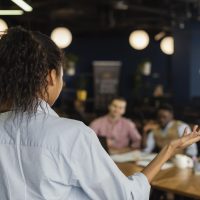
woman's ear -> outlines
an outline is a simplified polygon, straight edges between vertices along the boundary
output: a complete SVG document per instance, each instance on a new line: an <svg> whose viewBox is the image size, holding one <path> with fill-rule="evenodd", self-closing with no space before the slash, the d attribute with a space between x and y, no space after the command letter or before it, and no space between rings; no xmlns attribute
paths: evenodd
<svg viewBox="0 0 200 200"><path fill-rule="evenodd" d="M57 73L55 69L52 69L51 71L50 69L47 77L48 85L52 86L56 85L57 75Z"/></svg>

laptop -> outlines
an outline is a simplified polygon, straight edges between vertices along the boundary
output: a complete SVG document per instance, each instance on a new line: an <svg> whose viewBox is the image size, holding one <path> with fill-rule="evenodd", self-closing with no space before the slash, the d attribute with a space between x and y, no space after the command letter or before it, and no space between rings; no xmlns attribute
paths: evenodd
<svg viewBox="0 0 200 200"><path fill-rule="evenodd" d="M102 146L109 155L109 149L108 148L107 141L106 137L102 136L98 136L98 138Z"/></svg>

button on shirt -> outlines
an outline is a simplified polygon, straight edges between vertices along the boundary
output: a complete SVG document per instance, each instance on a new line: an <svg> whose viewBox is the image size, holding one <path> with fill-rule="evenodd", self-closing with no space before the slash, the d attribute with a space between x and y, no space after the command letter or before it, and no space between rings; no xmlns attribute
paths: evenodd
<svg viewBox="0 0 200 200"><path fill-rule="evenodd" d="M102 136L107 137L108 140L111 147L118 148L128 147L130 145L129 144L133 147L137 148L140 147L141 141L141 137L135 125L132 121L128 119L123 117L114 122L112 121L111 120L108 115L101 117L93 121L90 126L96 133L98 136Z"/></svg>
<svg viewBox="0 0 200 200"><path fill-rule="evenodd" d="M0 197L1 200L97 200L149 200L150 186L147 179L144 174L138 173L128 178L123 175L101 146L96 136L93 131L82 123L77 121L59 117L44 101L35 115L30 117L25 113L22 117L18 114L15 116L10 112L0 114Z"/></svg>

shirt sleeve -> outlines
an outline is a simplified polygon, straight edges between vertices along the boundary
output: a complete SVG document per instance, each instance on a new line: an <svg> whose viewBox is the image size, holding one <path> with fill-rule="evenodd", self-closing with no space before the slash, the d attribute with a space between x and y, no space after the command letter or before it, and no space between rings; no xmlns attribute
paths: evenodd
<svg viewBox="0 0 200 200"><path fill-rule="evenodd" d="M195 143L186 148L186 154L190 156L197 156L198 152L197 148L197 144ZM186 124L182 124L178 127L178 131L179 137L183 137L182 136L184 132L185 128L188 128L191 133L191 128Z"/></svg>
<svg viewBox="0 0 200 200"><path fill-rule="evenodd" d="M135 148L139 148L141 144L141 136L136 127L134 123L130 121L129 134L129 136L131 140L131 146Z"/></svg>
<svg viewBox="0 0 200 200"><path fill-rule="evenodd" d="M153 132L150 132L147 137L146 148L142 151L149 153L151 153L155 147L155 141Z"/></svg>
<svg viewBox="0 0 200 200"><path fill-rule="evenodd" d="M79 144L79 148L74 151L72 155L73 163L76 175L78 185L87 195L90 199L101 200L125 200L123 199L132 200L149 200L150 187L149 183L145 175L141 173L138 173L127 178L118 168L107 153L104 150L100 144L95 134L92 132L90 135L89 143L83 141Z"/></svg>

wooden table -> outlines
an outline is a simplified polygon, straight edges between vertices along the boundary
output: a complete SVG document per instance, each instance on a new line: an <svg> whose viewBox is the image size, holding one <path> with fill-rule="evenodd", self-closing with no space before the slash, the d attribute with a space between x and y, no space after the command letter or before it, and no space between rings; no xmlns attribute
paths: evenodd
<svg viewBox="0 0 200 200"><path fill-rule="evenodd" d="M161 170L157 176L154 179L151 184L153 188L158 189L164 191L171 192L179 195L197 199L200 199L200 176L193 174L192 169L179 169L175 167L165 170ZM117 165L123 173L127 176L129 176L136 172L138 172L142 170L142 168L133 163L117 163Z"/></svg>
<svg viewBox="0 0 200 200"><path fill-rule="evenodd" d="M124 147L126 148L117 149L119 148L108 147L109 149L109 154L112 155L117 154L121 154L136 150L140 150L138 148Z"/></svg>

